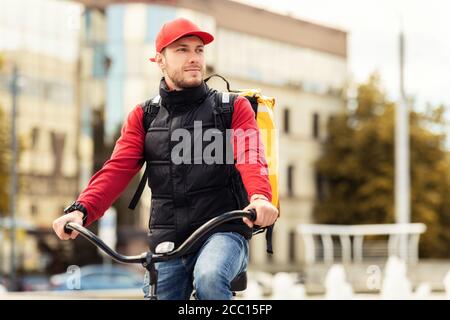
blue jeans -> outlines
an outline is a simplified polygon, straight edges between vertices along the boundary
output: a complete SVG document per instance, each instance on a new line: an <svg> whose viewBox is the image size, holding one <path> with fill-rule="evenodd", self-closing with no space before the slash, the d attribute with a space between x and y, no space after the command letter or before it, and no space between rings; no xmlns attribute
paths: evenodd
<svg viewBox="0 0 450 320"><path fill-rule="evenodd" d="M232 300L232 293L230 289L230 282L240 273L246 270L248 261L248 256L249 246L248 241L240 234L233 232L220 232L212 235L208 238L198 252L164 262L155 263L155 267L158 272L158 280L156 293L159 299L164 300L188 300L190 297L194 288L196 292L195 297L200 300ZM145 297L149 295L148 272L146 272L143 289Z"/></svg>

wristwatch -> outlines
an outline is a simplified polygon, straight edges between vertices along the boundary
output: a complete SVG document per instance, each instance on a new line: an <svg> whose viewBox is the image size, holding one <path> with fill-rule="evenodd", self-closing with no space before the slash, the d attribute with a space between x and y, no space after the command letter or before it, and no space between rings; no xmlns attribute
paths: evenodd
<svg viewBox="0 0 450 320"><path fill-rule="evenodd" d="M87 214L88 216L87 210L80 202L76 201L69 206L65 209L64 208L64 213L67 214L74 211L79 211L83 213L82 223L83 225L84 226L87 219Z"/></svg>

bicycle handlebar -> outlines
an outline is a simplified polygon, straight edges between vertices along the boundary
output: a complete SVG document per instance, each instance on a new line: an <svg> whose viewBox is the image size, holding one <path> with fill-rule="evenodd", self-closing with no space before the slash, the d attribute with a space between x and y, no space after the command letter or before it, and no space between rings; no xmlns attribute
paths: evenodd
<svg viewBox="0 0 450 320"><path fill-rule="evenodd" d="M167 253L152 254L151 259L154 262L166 261L183 255L206 234L214 229L215 227L228 221L245 217L252 221L256 221L256 211L253 209L249 209L249 211L239 210L230 211L214 218L205 223L200 227L190 236L175 250ZM73 230L78 232L89 241L98 247L116 261L124 263L139 263L143 264L147 262L148 253L146 252L139 255L131 256L126 256L118 253L105 244L101 239L89 230L78 224L70 222L64 226L65 231L69 233Z"/></svg>
<svg viewBox="0 0 450 320"><path fill-rule="evenodd" d="M145 261L147 254L143 252L141 255L131 256L127 256L119 254L103 242L103 240L86 228L74 222L70 222L65 225L65 230L70 232L73 230L79 232L82 236L95 245L115 260L119 262L128 263L141 263Z"/></svg>

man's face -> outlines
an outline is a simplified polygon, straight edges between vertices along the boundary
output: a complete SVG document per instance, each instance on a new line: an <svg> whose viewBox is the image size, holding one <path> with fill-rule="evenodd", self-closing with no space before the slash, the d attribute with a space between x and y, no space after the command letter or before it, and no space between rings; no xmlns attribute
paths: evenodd
<svg viewBox="0 0 450 320"><path fill-rule="evenodd" d="M196 36L187 36L176 41L165 48L162 53L157 55L156 60L162 71L169 85L173 86L173 89L180 89L200 86L205 72L204 44L200 38Z"/></svg>

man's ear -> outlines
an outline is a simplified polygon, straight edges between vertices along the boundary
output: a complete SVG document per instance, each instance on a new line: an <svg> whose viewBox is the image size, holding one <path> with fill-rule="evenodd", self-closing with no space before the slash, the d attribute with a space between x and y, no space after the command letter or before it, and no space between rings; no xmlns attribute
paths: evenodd
<svg viewBox="0 0 450 320"><path fill-rule="evenodd" d="M157 63L161 70L164 70L165 68L165 63L166 63L164 55L160 53L157 53L155 57L155 62Z"/></svg>

